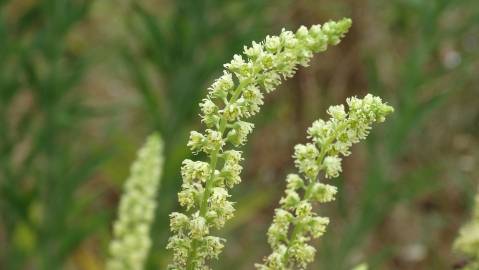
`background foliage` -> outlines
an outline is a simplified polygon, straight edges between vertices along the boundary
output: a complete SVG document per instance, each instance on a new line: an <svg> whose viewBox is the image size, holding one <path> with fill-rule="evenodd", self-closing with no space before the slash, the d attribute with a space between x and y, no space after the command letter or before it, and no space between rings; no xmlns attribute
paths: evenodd
<svg viewBox="0 0 479 270"><path fill-rule="evenodd" d="M267 99L265 109L255 120L257 127L244 151L246 155L243 183L234 190L233 200L237 201L238 213L222 233L228 240L228 246L215 269L248 269L268 253L265 232L284 186L283 178L292 170L292 146L304 138L305 128L331 104L342 103L348 95L362 95L368 91L381 96L396 107L394 117L372 135L368 142L353 149L354 154L346 160L338 200L321 210L333 220L327 234L318 243L318 259L313 269L346 269L361 261L367 261L373 269L450 269L464 258L450 250L458 228L470 215L470 204L478 181L479 139L479 2L474 0L308 1L252 1L189 0L177 1L1 0L0 5L0 269L102 269L121 188L136 150L151 131L158 130L165 140L166 161L152 238L155 244L149 258L148 269L163 269L170 257L165 248L168 233L168 213L176 208L176 193L179 187L179 162L190 154L185 146L188 131L199 125L198 103L224 64L248 42L262 39L266 34L344 17L353 18L353 28L342 44L315 58L310 68L301 70L277 92Z"/></svg>

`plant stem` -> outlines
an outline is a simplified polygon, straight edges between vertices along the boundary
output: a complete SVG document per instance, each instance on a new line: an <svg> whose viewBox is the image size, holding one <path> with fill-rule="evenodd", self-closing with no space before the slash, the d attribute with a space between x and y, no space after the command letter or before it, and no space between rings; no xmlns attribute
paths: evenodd
<svg viewBox="0 0 479 270"><path fill-rule="evenodd" d="M208 207L208 199L210 195L213 185L214 176L216 169L218 159L218 155L220 151L219 147L212 152L209 165L210 167L210 173L205 185L205 189L202 198L200 202L200 211L199 213L201 217L205 217ZM196 256L198 247L198 240L193 239L192 244L192 248L188 258L186 266L187 270L194 270L195 266L193 260ZM250 80L248 79L243 81L238 85L230 99L229 103L235 102L241 93L242 89L249 84ZM223 137L226 128L227 121L223 114L219 126L219 131Z"/></svg>
<svg viewBox="0 0 479 270"><path fill-rule="evenodd" d="M334 141L336 137L335 136L331 136L321 147L320 154L319 154L317 159L316 160L318 164L322 167L323 161L328 151L327 151L329 147ZM319 171L318 173L314 178L310 179L308 186L305 189L305 193L303 199L304 200L309 200L311 195L311 193L313 186L318 181ZM295 224L295 226L288 241L289 243L295 241L302 228L301 224ZM287 251L284 258L284 262L288 262L289 260L289 247ZM344 123L338 127L338 131L346 128L348 124Z"/></svg>

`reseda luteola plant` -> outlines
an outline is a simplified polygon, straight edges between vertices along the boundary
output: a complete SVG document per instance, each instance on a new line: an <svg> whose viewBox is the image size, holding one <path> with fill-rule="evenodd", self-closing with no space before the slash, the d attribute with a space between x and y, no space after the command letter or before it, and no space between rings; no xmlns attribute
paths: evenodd
<svg viewBox="0 0 479 270"><path fill-rule="evenodd" d="M367 136L373 123L384 121L386 116L394 111L392 107L382 102L380 98L368 94L362 99L352 97L347 99L348 111L346 111L343 105L331 106L326 112L331 116L328 121L316 120L307 131L308 137L313 143L297 144L294 149L294 163L300 174L291 174L286 177L287 186L285 194L280 201L280 207L275 210L273 221L268 230L268 242L272 249L272 253L264 259L264 264L256 264L257 269L264 270L276 270L303 269L314 260L316 249L309 244L310 240L320 237L324 233L329 222L329 218L320 216L313 211L313 203L322 203L334 201L337 187L323 183L319 179L322 172L325 178L337 178L342 170L341 164L342 156L350 156L350 147Z"/></svg>
<svg viewBox="0 0 479 270"><path fill-rule="evenodd" d="M113 229L114 238L111 242L109 247L110 255L106 269L111 270L142 270L151 244L150 235L150 228L154 218L154 213L156 206L156 195L160 180L163 158L162 154L163 150L163 143L158 135L154 134L148 137L146 143L138 152L138 156L131 168L130 176L126 181L124 187L124 191L120 201L118 217L114 224Z"/></svg>
<svg viewBox="0 0 479 270"><path fill-rule="evenodd" d="M454 249L468 256L469 260L463 270L475 270L479 269L479 194L477 194L475 198L475 202L473 215L472 220L463 226L460 231L458 237L454 243Z"/></svg>
<svg viewBox="0 0 479 270"><path fill-rule="evenodd" d="M202 122L207 126L203 133L195 131L191 132L188 144L193 153L204 152L209 161L195 161L188 159L183 161L181 172L183 180L182 189L178 195L179 204L185 208L184 213L175 212L170 215L170 226L173 233L166 248L173 250L174 256L173 262L169 265L169 269L209 269L208 260L218 257L223 247L224 239L210 234L211 229L221 229L227 220L233 217L234 208L228 190L240 182L241 165L239 164L242 159L241 152L234 149L245 143L247 136L253 129L253 124L244 120L258 113L263 102L263 92L268 93L274 90L281 82L281 78L285 79L293 76L298 65L307 66L314 53L326 50L327 46L338 44L351 25L351 19L344 19L337 22L327 22L323 26L315 25L310 28L300 27L296 33L283 30L279 36L269 36L261 43L252 42L251 47L244 47L245 58L239 55L234 55L233 60L225 65L226 69L221 77L217 79L209 89L208 96L200 103Z"/></svg>

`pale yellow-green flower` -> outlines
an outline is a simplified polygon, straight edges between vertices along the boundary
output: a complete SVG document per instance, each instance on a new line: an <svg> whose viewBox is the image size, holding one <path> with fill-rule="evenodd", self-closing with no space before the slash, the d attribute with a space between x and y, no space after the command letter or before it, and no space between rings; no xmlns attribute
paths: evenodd
<svg viewBox="0 0 479 270"><path fill-rule="evenodd" d="M454 243L454 249L458 251L467 255L469 260L464 270L479 270L479 194L477 194L475 198L474 210L473 214L472 219L461 228L459 235Z"/></svg>
<svg viewBox="0 0 479 270"><path fill-rule="evenodd" d="M329 121L318 120L314 122L307 132L312 143L299 144L294 147L294 162L300 174L291 174L286 177L287 185L285 194L280 201L280 207L276 209L272 224L267 231L268 241L272 249L272 253L264 259L264 264L256 264L257 268L263 270L278 270L305 269L309 263L313 262L316 249L310 244L310 240L317 238L324 234L329 222L329 218L318 216L313 210L313 203L322 203L334 200L338 188L320 182L319 178L323 175L325 179L338 177L342 170L340 156L346 156L350 154L349 150L352 145L367 136L373 123L384 121L386 116L393 111L392 107L382 102L380 98L368 94L362 99L353 97L346 100L350 110L346 111L343 105L331 106L327 111L330 116Z"/></svg>
<svg viewBox="0 0 479 270"><path fill-rule="evenodd" d="M354 267L352 270L368 270L368 265L364 263L363 263L361 264L360 264Z"/></svg>

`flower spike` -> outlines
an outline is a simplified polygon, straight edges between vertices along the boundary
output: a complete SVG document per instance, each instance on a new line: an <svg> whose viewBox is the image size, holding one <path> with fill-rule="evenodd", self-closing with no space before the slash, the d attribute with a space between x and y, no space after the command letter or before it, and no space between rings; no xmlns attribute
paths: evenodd
<svg viewBox="0 0 479 270"><path fill-rule="evenodd" d="M221 229L227 220L233 217L234 205L229 199L228 190L240 182L242 153L234 148L245 143L254 126L246 120L258 113L263 102L264 94L273 91L284 79L294 76L298 66L307 66L314 53L325 51L328 45L336 45L351 26L351 19L344 19L336 22L327 22L323 26L317 25L307 28L303 26L294 32L283 30L279 36L269 36L261 43L253 42L251 46L244 48L244 55L234 55L233 60L224 65L225 69L222 76L213 83L206 98L200 104L202 122L207 126L203 132L191 131L188 145L193 153L204 152L208 158L209 162L186 160L183 163L182 173L183 179L182 189L178 195L180 205L184 207L184 213L171 213L171 230L173 234L170 238L167 248L173 251L174 259L168 269L209 270L208 260L217 258L223 248L225 240L209 234L213 229Z"/></svg>
<svg viewBox="0 0 479 270"><path fill-rule="evenodd" d="M337 178L342 170L341 165L341 156L348 156L350 147L367 136L373 123L384 121L386 116L394 111L392 107L382 102L380 98L368 94L362 99L354 97L346 99L349 109L346 113L344 105L332 106L327 111L330 116L328 121L316 120L307 131L311 143L296 145L294 153L295 164L300 174L290 174L287 178L287 187L284 195L280 201L280 207L276 209L274 217L267 234L269 243L272 249L272 253L264 259L264 264L256 264L256 268L262 270L278 270L305 269L309 263L313 262L316 250L309 242L323 235L329 222L328 218L317 215L313 210L313 203L322 203L334 200L338 189L331 185L321 183L318 179L321 173L327 178Z"/></svg>

